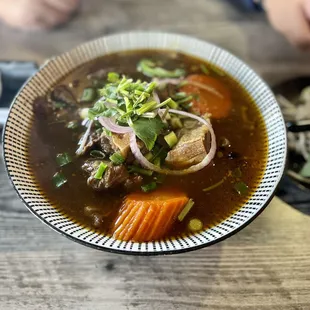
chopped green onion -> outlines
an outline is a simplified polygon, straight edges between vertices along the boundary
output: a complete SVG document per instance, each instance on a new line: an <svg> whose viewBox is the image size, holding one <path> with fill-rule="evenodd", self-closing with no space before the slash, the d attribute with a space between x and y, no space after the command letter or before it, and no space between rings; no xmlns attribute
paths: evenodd
<svg viewBox="0 0 310 310"><path fill-rule="evenodd" d="M89 118L88 117L89 108L84 108L80 110L79 113L80 117L83 119Z"/></svg>
<svg viewBox="0 0 310 310"><path fill-rule="evenodd" d="M184 126L183 125L181 121L180 118L176 117L172 117L170 121L171 127L174 129L180 129Z"/></svg>
<svg viewBox="0 0 310 310"><path fill-rule="evenodd" d="M72 159L71 156L67 153L61 153L57 155L56 158L57 165L61 167L66 165L70 163L71 161L72 163Z"/></svg>
<svg viewBox="0 0 310 310"><path fill-rule="evenodd" d="M210 73L209 69L207 68L205 64L201 64L200 67L201 70L204 74L209 75Z"/></svg>
<svg viewBox="0 0 310 310"><path fill-rule="evenodd" d="M120 76L118 73L114 72L110 72L109 71L108 76L107 78L108 82L113 83L117 82L118 80L119 82Z"/></svg>
<svg viewBox="0 0 310 310"><path fill-rule="evenodd" d="M154 165L160 167L161 165L161 159L158 157L154 159L153 162Z"/></svg>
<svg viewBox="0 0 310 310"><path fill-rule="evenodd" d="M94 157L95 158L101 158L101 159L105 158L105 154L102 152L98 150L93 150L90 152L90 156Z"/></svg>
<svg viewBox="0 0 310 310"><path fill-rule="evenodd" d="M145 75L149 77L168 78L177 78L185 75L185 73L184 69L178 69L172 70L170 71L160 67L156 67L156 64L152 61L148 59L143 59L138 63L137 70L141 72Z"/></svg>
<svg viewBox="0 0 310 310"><path fill-rule="evenodd" d="M67 180L63 174L59 172L58 172L54 174L53 178L53 182L55 186L55 187L59 188L66 183L67 183Z"/></svg>
<svg viewBox="0 0 310 310"><path fill-rule="evenodd" d="M194 201L191 199L189 199L189 200L184 207L178 216L178 220L180 221L184 221L183 220L189 212L193 206L194 205Z"/></svg>
<svg viewBox="0 0 310 310"><path fill-rule="evenodd" d="M223 77L226 76L225 72L224 72L220 69L214 66L211 67L213 68L211 68L213 72L219 76Z"/></svg>
<svg viewBox="0 0 310 310"><path fill-rule="evenodd" d="M105 171L108 166L105 163L101 162L94 176L95 179L101 180L103 175Z"/></svg>
<svg viewBox="0 0 310 310"><path fill-rule="evenodd" d="M176 135L172 130L170 133L165 136L164 137L165 140L171 149L176 143L177 145L178 139Z"/></svg>
<svg viewBox="0 0 310 310"><path fill-rule="evenodd" d="M157 186L156 182L151 182L151 183L144 185L141 186L142 191L145 192L149 192L154 190L158 187Z"/></svg>
<svg viewBox="0 0 310 310"><path fill-rule="evenodd" d="M112 162L113 164L118 165L122 165L120 164L124 163L125 159L120 153L116 152L109 157L109 158Z"/></svg>
<svg viewBox="0 0 310 310"><path fill-rule="evenodd" d="M241 170L238 166L238 168L234 169L232 173L232 175L236 178L241 178L242 174Z"/></svg>
<svg viewBox="0 0 310 310"><path fill-rule="evenodd" d="M85 88L83 91L82 95L80 99L81 102L90 102L94 101L97 97L97 91L93 88Z"/></svg>
<svg viewBox="0 0 310 310"><path fill-rule="evenodd" d="M241 195L246 195L248 193L248 189L249 189L247 185L243 182L237 182L234 186L234 188L240 196Z"/></svg>
<svg viewBox="0 0 310 310"><path fill-rule="evenodd" d="M186 98L188 95L187 93L183 92L178 92L174 94L173 99L178 100Z"/></svg>
<svg viewBox="0 0 310 310"><path fill-rule="evenodd" d="M168 106L172 109L178 109L178 103L173 100L170 98L168 99L170 99L167 104L168 104Z"/></svg>
<svg viewBox="0 0 310 310"><path fill-rule="evenodd" d="M77 121L70 121L67 125L66 127L69 129L75 129L79 126L78 125Z"/></svg>
<svg viewBox="0 0 310 310"><path fill-rule="evenodd" d="M184 98L177 101L177 104L182 104L180 105L187 103L195 98L191 95L189 96L188 96Z"/></svg>
<svg viewBox="0 0 310 310"><path fill-rule="evenodd" d="M188 228L189 230L193 232L201 231L203 228L203 224L201 220L197 219L192 219L189 221Z"/></svg>
<svg viewBox="0 0 310 310"><path fill-rule="evenodd" d="M128 171L131 173L136 173L148 176L152 176L153 172L152 170L149 170L141 168L137 166L133 166L133 165L128 167Z"/></svg>
<svg viewBox="0 0 310 310"><path fill-rule="evenodd" d="M112 136L112 132L109 130L105 128L103 129L107 137L108 136Z"/></svg>
<svg viewBox="0 0 310 310"><path fill-rule="evenodd" d="M205 192L211 191L212 190L218 187L224 183L225 179L224 177L223 179L216 183L202 190Z"/></svg>
<svg viewBox="0 0 310 310"><path fill-rule="evenodd" d="M145 157L148 161L151 161L153 159L153 155L152 152L150 152L146 154Z"/></svg>
<svg viewBox="0 0 310 310"><path fill-rule="evenodd" d="M136 113L137 115L141 115L147 112L151 111L157 106L157 102L155 101L151 101L146 103L142 106L142 107L137 110L136 109Z"/></svg>

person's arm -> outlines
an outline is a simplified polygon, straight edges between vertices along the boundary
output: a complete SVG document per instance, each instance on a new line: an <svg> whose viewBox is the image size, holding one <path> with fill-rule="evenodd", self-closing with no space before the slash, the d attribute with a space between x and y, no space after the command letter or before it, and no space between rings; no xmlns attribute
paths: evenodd
<svg viewBox="0 0 310 310"><path fill-rule="evenodd" d="M310 50L310 0L264 0L264 8L268 16L270 22L273 27L287 38L289 42L303 49Z"/></svg>
<svg viewBox="0 0 310 310"><path fill-rule="evenodd" d="M19 28L25 30L50 29L51 28L64 23L68 21L72 14L77 8L79 4L79 0L0 0L0 19L7 24L15 28Z"/></svg>

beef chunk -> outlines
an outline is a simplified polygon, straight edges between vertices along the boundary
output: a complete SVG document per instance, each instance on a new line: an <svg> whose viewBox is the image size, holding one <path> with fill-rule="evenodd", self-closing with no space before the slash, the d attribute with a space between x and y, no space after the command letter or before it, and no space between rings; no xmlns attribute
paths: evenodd
<svg viewBox="0 0 310 310"><path fill-rule="evenodd" d="M207 154L206 145L206 135L208 132L207 126L201 125L196 121L184 121L184 128L180 129L177 133L178 138L178 142L171 151L169 151L165 161L170 166L177 168L186 168L202 161Z"/></svg>
<svg viewBox="0 0 310 310"><path fill-rule="evenodd" d="M114 153L118 150L117 146L113 143L112 138L113 137L106 135L104 132L101 136L100 141L100 148L105 154L110 155Z"/></svg>
<svg viewBox="0 0 310 310"><path fill-rule="evenodd" d="M75 106L77 102L76 99L70 90L66 85L57 85L52 91L50 97L52 101L56 102L60 102L70 106Z"/></svg>
<svg viewBox="0 0 310 310"><path fill-rule="evenodd" d="M90 174L90 175L87 181L88 186L92 187L95 190L100 191L105 190L110 188L114 188L124 184L129 177L128 171L124 165L114 166L109 162L107 167L102 179L99 180L94 177L101 162L100 160L94 160L92 161L86 161L82 167L83 170Z"/></svg>
<svg viewBox="0 0 310 310"><path fill-rule="evenodd" d="M127 158L127 156L130 150L130 135L129 133L125 134L114 134L113 132L112 137L113 144L118 148L118 149L121 154L124 158Z"/></svg>
<svg viewBox="0 0 310 310"><path fill-rule="evenodd" d="M132 190L137 189L141 186L143 179L144 178L140 175L132 175L125 181L124 186L127 190Z"/></svg>

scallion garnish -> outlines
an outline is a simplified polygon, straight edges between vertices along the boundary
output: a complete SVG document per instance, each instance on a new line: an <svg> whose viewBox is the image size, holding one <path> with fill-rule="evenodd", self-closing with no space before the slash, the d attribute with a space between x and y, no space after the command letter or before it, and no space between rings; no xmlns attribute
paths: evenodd
<svg viewBox="0 0 310 310"><path fill-rule="evenodd" d="M201 64L200 67L201 71L205 74L208 75L210 75L210 71L206 66L205 64Z"/></svg>
<svg viewBox="0 0 310 310"><path fill-rule="evenodd" d="M101 162L94 176L94 178L100 180L102 179L103 175L106 170L108 166L105 163Z"/></svg>
<svg viewBox="0 0 310 310"><path fill-rule="evenodd" d="M120 164L124 163L125 159L120 153L116 152L109 157L109 158L113 164L118 165L122 165Z"/></svg>
<svg viewBox="0 0 310 310"><path fill-rule="evenodd" d="M61 167L66 165L70 163L71 161L72 163L72 159L71 156L67 153L61 153L57 155L56 158L57 165Z"/></svg>
<svg viewBox="0 0 310 310"><path fill-rule="evenodd" d="M90 156L94 157L95 158L101 158L101 159L105 158L105 154L101 151L97 150L93 150L90 152Z"/></svg>
<svg viewBox="0 0 310 310"><path fill-rule="evenodd" d="M241 182L237 182L234 186L235 191L236 190L239 195L243 195L242 196L247 194L248 193L248 189L249 189L247 185L243 182L239 181Z"/></svg>
<svg viewBox="0 0 310 310"><path fill-rule="evenodd" d="M128 166L128 171L131 173L136 173L148 176L152 176L153 172L152 170L149 170L141 168L137 166L131 165L133 166Z"/></svg>
<svg viewBox="0 0 310 310"><path fill-rule="evenodd" d="M53 182L56 188L59 188L66 183L67 183L67 179L66 178L61 172L56 172L58 173L55 173L52 179L53 179Z"/></svg>
<svg viewBox="0 0 310 310"><path fill-rule="evenodd" d="M85 88L83 91L82 95L80 99L81 102L91 102L95 100L97 96L97 92L96 89L92 88Z"/></svg>
<svg viewBox="0 0 310 310"><path fill-rule="evenodd" d="M177 145L178 139L176 135L172 130L170 133L165 136L164 137L165 140L171 149L176 143Z"/></svg>
<svg viewBox="0 0 310 310"><path fill-rule="evenodd" d="M223 178L223 179L216 183L202 190L205 192L211 191L212 190L218 187L223 184L226 178Z"/></svg>
<svg viewBox="0 0 310 310"><path fill-rule="evenodd" d="M189 199L189 200L184 207L178 216L178 220L180 221L184 221L183 220L189 212L193 206L194 205L194 201L191 199Z"/></svg>
<svg viewBox="0 0 310 310"><path fill-rule="evenodd" d="M142 191L147 192L149 192L154 190L158 187L157 186L156 182L151 182L151 183L144 185L141 186Z"/></svg>
<svg viewBox="0 0 310 310"><path fill-rule="evenodd" d="M138 63L137 70L141 72L145 75L149 77L168 78L177 78L185 75L185 70L183 69L179 69L179 68L170 71L160 67L156 66L156 63L151 60L147 59L143 59Z"/></svg>
<svg viewBox="0 0 310 310"><path fill-rule="evenodd" d="M110 72L109 71L108 76L107 78L108 82L113 83L117 82L118 80L119 82L120 76L118 73L114 72Z"/></svg>
<svg viewBox="0 0 310 310"><path fill-rule="evenodd" d="M195 218L190 220L188 225L188 229L193 232L201 231L203 228L203 224L201 220Z"/></svg>

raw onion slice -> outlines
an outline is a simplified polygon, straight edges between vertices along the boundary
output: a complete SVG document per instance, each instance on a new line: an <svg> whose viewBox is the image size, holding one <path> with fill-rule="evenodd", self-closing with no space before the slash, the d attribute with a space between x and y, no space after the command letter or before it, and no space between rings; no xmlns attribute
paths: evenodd
<svg viewBox="0 0 310 310"><path fill-rule="evenodd" d="M202 118L193 114L187 112L175 110L173 109L169 109L169 113L177 114L191 118L195 119L207 127L211 135L211 147L209 152L201 162L186 169L180 170L173 170L165 168L161 168L153 164L144 157L139 148L137 143L136 137L133 131L131 134L130 139L130 144L132 152L135 157L139 162L143 166L148 169L162 174L173 175L183 175L196 172L204 168L211 162L215 155L216 151L216 138L212 126L209 122Z"/></svg>
<svg viewBox="0 0 310 310"><path fill-rule="evenodd" d="M121 126L117 125L110 119L106 117L99 117L98 120L101 124L104 127L108 130L114 133L123 134L128 133L132 133L133 131L133 129L129 127Z"/></svg>

